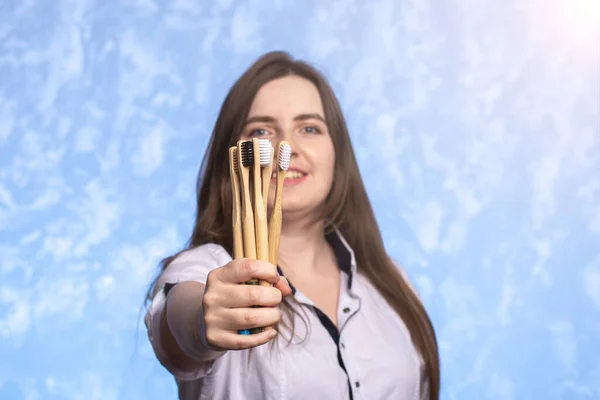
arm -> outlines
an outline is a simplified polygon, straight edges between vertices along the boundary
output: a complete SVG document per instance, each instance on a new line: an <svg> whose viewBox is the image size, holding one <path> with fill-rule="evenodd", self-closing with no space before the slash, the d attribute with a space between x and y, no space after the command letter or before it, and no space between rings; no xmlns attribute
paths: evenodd
<svg viewBox="0 0 600 400"><path fill-rule="evenodd" d="M208 374L215 360L224 354L227 349L244 350L264 344L275 336L276 331L271 328L257 334L246 336L237 334L239 330L263 326L272 327L280 320L280 312L277 307L284 296L292 293L284 278L280 278L275 265L255 260L234 260L221 248L214 248L211 256L210 247L204 246L188 252L175 259L163 272L157 282L155 294L145 319L149 337L156 355L161 364L179 380L196 380ZM263 279L273 285L256 287L240 284L252 278ZM255 304L263 307L254 309Z"/></svg>
<svg viewBox="0 0 600 400"><path fill-rule="evenodd" d="M223 353L202 345L201 341L195 342L194 334L204 327L196 322L203 324L202 311L202 301L204 290L204 284L210 271L229 260L227 253L214 245L204 245L195 249L179 254L161 274L156 284L152 301L146 313L145 322L152 347L159 362L176 378L180 380L191 380L200 378L209 372L214 360ZM164 289L169 285L173 285L169 291Z"/></svg>
<svg viewBox="0 0 600 400"><path fill-rule="evenodd" d="M203 377L209 372L214 360L225 353L212 348L202 341L196 339L202 336L200 332L203 328L202 299L204 288L204 284L194 281L182 281L174 286L168 293L167 297L162 289L156 294L146 315L145 321L152 346L159 362L178 380L193 380Z"/></svg>
<svg viewBox="0 0 600 400"><path fill-rule="evenodd" d="M202 301L205 285L199 282L189 281L176 284L169 292L161 323L161 333L163 348L177 369L188 370L199 368L203 362L212 361L225 353L212 347L206 343L204 335L205 330L202 306Z"/></svg>

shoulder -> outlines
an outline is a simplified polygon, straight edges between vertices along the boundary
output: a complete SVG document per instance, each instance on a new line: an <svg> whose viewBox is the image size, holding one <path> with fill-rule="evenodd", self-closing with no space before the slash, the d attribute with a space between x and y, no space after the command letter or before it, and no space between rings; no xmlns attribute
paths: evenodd
<svg viewBox="0 0 600 400"><path fill-rule="evenodd" d="M175 267L179 267L188 265L196 265L211 266L217 264L218 267L220 262L228 263L231 259L230 254L220 245L213 243L207 243L184 251L177 255L170 264L168 268Z"/></svg>
<svg viewBox="0 0 600 400"><path fill-rule="evenodd" d="M208 243L190 249L184 250L176 256L162 272L158 280L158 287L162 286L166 283L170 283L174 284L184 281L198 281L202 283L206 283L208 273L212 270L220 267L229 263L232 259L230 255L222 246L212 243Z"/></svg>

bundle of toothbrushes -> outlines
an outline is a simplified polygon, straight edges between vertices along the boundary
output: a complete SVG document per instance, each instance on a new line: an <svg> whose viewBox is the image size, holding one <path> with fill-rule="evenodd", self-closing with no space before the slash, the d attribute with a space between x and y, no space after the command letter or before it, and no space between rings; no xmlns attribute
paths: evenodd
<svg viewBox="0 0 600 400"><path fill-rule="evenodd" d="M278 262L279 242L282 219L282 208L281 203L285 173L289 167L291 156L291 146L285 141L280 141L276 153L269 139L260 139L254 138L250 140L241 140L229 149L229 159L233 199L232 203L233 259L247 258L270 262L276 266ZM275 167L276 173L276 181L275 200L269 222L267 218L267 202L272 174ZM270 286L268 282L256 279L252 279L245 284ZM239 333L248 334L260 332L263 328L257 328Z"/></svg>

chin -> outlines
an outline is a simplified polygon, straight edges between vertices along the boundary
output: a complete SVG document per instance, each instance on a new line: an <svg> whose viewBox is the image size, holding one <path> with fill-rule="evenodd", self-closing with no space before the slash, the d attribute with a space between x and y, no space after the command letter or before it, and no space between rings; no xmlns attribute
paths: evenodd
<svg viewBox="0 0 600 400"><path fill-rule="evenodd" d="M321 208L322 203L314 202L309 203L305 201L290 201L286 202L284 199L282 206L282 215L285 221L286 215L289 217L307 216L316 215Z"/></svg>
<svg viewBox="0 0 600 400"><path fill-rule="evenodd" d="M303 206L299 204L285 205L286 204L282 205L282 212L285 216L286 213L309 213L313 211L314 211L314 207L311 207Z"/></svg>

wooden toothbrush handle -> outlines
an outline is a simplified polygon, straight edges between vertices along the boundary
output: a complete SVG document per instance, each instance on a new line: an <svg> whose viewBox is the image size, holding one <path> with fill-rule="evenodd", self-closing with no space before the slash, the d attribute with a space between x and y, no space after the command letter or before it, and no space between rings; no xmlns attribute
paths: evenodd
<svg viewBox="0 0 600 400"><path fill-rule="evenodd" d="M266 212L262 195L263 185L263 181L261 172L259 144L258 143L258 139L254 138L254 157L253 180L253 200L255 222L257 259L263 261L268 261L269 257L268 248L268 232Z"/></svg>
<svg viewBox="0 0 600 400"><path fill-rule="evenodd" d="M285 172L278 170L274 205L271 215L269 230L269 262L275 265L278 265L279 251L279 246L282 223L282 197L283 183L285 176Z"/></svg>
<svg viewBox="0 0 600 400"><path fill-rule="evenodd" d="M269 261L268 227L265 208L262 207L263 203L259 193L256 197L255 205L258 205L255 210L255 220L256 242L256 247L257 259L263 261ZM262 280L258 283L263 286L272 286L269 282Z"/></svg>
<svg viewBox="0 0 600 400"><path fill-rule="evenodd" d="M256 242L257 260L268 261L269 257L268 250L268 235L266 213L261 196L260 187L262 185L256 185L255 190L255 203L254 201L255 208L254 212L255 220ZM252 279L245 284L265 286L272 286L268 281L256 279ZM256 334L261 332L266 328L262 327L250 329L250 334Z"/></svg>
<svg viewBox="0 0 600 400"><path fill-rule="evenodd" d="M234 259L240 259L244 257L243 244L242 228L240 223L235 223L233 230L233 255Z"/></svg>
<svg viewBox="0 0 600 400"><path fill-rule="evenodd" d="M278 265L279 244L282 221L281 208L281 204L276 203L273 208L269 229L269 262L274 265Z"/></svg>
<svg viewBox="0 0 600 400"><path fill-rule="evenodd" d="M266 220L257 215L257 222L255 227L256 229L256 237L257 255L257 259L264 261L269 261L268 234Z"/></svg>
<svg viewBox="0 0 600 400"><path fill-rule="evenodd" d="M267 207L271 177L273 170L273 156L274 152L272 147L271 149L271 155L272 155L270 164L266 167L262 167L262 194L264 205L266 211Z"/></svg>
<svg viewBox="0 0 600 400"><path fill-rule="evenodd" d="M239 180L237 175L234 171L232 174L232 193L233 197L232 202L232 217L233 239L233 258L236 259L243 258L244 254L241 218L241 208L240 189Z"/></svg>
<svg viewBox="0 0 600 400"><path fill-rule="evenodd" d="M244 257L251 259L256 259L256 249L254 227L254 223L252 215L247 214L244 218L242 223L243 235L243 241Z"/></svg>
<svg viewBox="0 0 600 400"><path fill-rule="evenodd" d="M241 167L242 197L242 213L241 213L243 236L243 249L245 258L256 259L256 250L254 222L250 192L250 178L248 169L245 167Z"/></svg>

